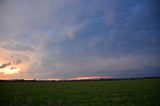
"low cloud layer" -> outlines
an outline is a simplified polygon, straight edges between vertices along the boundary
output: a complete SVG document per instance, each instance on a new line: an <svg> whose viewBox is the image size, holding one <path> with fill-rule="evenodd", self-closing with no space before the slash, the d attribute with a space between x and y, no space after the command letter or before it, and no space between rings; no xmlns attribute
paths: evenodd
<svg viewBox="0 0 160 106"><path fill-rule="evenodd" d="M0 12L1 16L0 21L0 64L9 61L17 67L20 67L21 71L16 75L12 76L8 76L8 78L36 78L41 79L64 78L73 78L81 76L107 76L120 77L143 76L160 76L160 55L160 51L159 47L160 43L160 26L159 21L160 17L159 12L159 0L123 0L119 1L115 0L64 0L57 1L51 0L36 0L32 1L24 0L2 0L0 3ZM7 76L0 75L6 79ZM5 65L1 65L0 67L5 67Z"/></svg>
<svg viewBox="0 0 160 106"><path fill-rule="evenodd" d="M2 67L2 69L12 64L10 63L5 63L1 65L0 68L1 69Z"/></svg>

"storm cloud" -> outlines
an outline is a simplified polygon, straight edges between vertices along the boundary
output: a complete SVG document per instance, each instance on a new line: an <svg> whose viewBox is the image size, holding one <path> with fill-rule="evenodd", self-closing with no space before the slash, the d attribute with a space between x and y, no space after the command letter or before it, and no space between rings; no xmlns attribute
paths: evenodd
<svg viewBox="0 0 160 106"><path fill-rule="evenodd" d="M119 1L115 0L62 0L58 1L52 0L36 0L32 1L26 0L4 0L0 2L0 12L1 16L0 21L0 59L4 61L13 61L14 64L21 65L25 70L15 77L18 78L36 78L40 79L57 78L70 78L82 76L111 76L115 77L156 76L160 76L160 59L160 51L159 47L160 43L160 23L159 0L123 0Z"/></svg>

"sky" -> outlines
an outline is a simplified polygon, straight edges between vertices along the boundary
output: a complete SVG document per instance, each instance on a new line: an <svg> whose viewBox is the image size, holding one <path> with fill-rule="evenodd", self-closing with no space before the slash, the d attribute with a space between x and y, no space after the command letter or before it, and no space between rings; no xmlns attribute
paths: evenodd
<svg viewBox="0 0 160 106"><path fill-rule="evenodd" d="M0 0L0 79L71 79L102 78L113 78L136 77L143 77L160 76L160 21L159 0Z"/></svg>

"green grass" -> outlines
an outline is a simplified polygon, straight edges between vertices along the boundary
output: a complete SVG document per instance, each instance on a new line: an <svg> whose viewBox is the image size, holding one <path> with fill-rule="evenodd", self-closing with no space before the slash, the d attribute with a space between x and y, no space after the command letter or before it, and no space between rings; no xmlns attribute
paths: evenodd
<svg viewBox="0 0 160 106"><path fill-rule="evenodd" d="M106 81L97 81L75 82L0 82L0 106L160 106L160 102L159 98L160 94L160 79L147 79L143 80L128 80Z"/></svg>

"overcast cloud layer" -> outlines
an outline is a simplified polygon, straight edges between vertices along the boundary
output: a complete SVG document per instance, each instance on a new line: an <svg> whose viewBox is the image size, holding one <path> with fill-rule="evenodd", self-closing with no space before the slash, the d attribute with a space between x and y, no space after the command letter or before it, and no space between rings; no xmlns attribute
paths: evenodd
<svg viewBox="0 0 160 106"><path fill-rule="evenodd" d="M160 21L159 0L0 0L0 58L1 68L7 67L8 65L12 65L22 67L20 72L17 74L9 76L0 71L0 75L5 78L35 78L39 79L62 78L70 78L82 76L102 76L123 77L156 76L160 76L160 47L159 49L160 41Z"/></svg>

